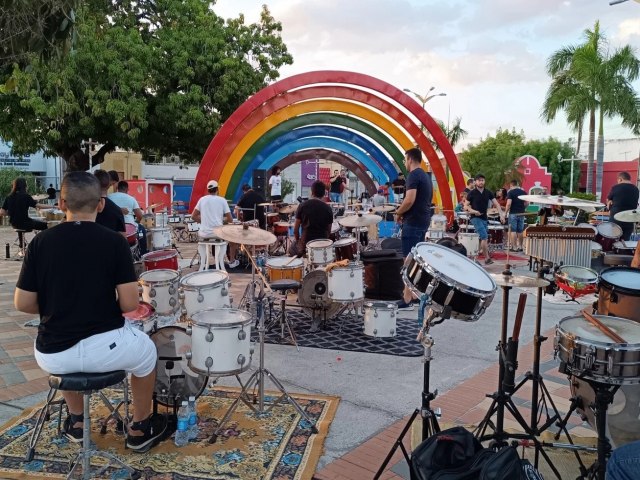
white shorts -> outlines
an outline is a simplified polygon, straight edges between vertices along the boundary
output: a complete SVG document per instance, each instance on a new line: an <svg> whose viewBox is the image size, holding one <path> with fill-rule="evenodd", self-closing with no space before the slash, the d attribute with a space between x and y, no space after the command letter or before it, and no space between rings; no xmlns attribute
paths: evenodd
<svg viewBox="0 0 640 480"><path fill-rule="evenodd" d="M155 344L145 332L132 328L127 321L122 328L95 335L82 340L72 347L62 352L48 354L39 352L34 344L34 356L40 368L49 373L54 374L106 372L124 370L137 377L143 377L151 373L156 368L157 356Z"/></svg>

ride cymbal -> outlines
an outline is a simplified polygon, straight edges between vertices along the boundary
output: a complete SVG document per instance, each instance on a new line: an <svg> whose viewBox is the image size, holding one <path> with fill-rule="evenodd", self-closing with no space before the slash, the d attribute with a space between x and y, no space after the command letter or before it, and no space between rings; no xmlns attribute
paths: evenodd
<svg viewBox="0 0 640 480"><path fill-rule="evenodd" d="M339 224L345 227L367 227L378 223L382 221L382 217L378 215L366 214L357 214L355 215L351 215L338 220Z"/></svg>
<svg viewBox="0 0 640 480"><path fill-rule="evenodd" d="M633 209L635 210L628 210L616 213L614 216L614 219L623 222L640 222L640 211Z"/></svg>
<svg viewBox="0 0 640 480"><path fill-rule="evenodd" d="M256 227L253 227L246 224L230 224L213 228L214 235L229 242L247 245L270 245L276 242L276 236L269 232Z"/></svg>
<svg viewBox="0 0 640 480"><path fill-rule="evenodd" d="M534 277L510 275L506 275L499 273L494 273L489 275L491 276L498 286L519 287L523 288L534 287L543 288L549 285L549 281L542 278Z"/></svg>
<svg viewBox="0 0 640 480"><path fill-rule="evenodd" d="M391 205L383 205L381 206L374 207L370 210L377 213L379 213L390 212L395 210L397 208Z"/></svg>
<svg viewBox="0 0 640 480"><path fill-rule="evenodd" d="M278 213L287 214L295 213L299 205L297 204L293 204L280 208Z"/></svg>

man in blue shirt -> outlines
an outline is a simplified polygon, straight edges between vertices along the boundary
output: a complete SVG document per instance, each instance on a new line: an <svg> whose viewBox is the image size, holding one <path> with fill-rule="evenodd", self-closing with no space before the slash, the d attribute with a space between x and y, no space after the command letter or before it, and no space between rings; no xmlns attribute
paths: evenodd
<svg viewBox="0 0 640 480"><path fill-rule="evenodd" d="M402 245L403 255L406 257L417 243L424 241L431 217L431 206L433 194L433 189L431 179L421 167L422 153L417 147L405 151L405 167L409 173L406 182L405 196L402 203L396 212L396 221L402 224ZM411 291L405 286L403 300L399 305L399 309L408 310L412 309L411 300Z"/></svg>

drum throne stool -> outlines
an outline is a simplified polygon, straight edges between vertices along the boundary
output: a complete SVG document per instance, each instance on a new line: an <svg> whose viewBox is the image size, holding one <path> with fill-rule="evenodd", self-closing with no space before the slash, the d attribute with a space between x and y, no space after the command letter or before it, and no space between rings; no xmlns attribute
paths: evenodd
<svg viewBox="0 0 640 480"><path fill-rule="evenodd" d="M200 259L200 266L199 271L207 270L211 262L211 258L213 255L213 265L217 270L226 271L224 263L228 242L215 238L210 238L208 239L200 239L198 242L198 252Z"/></svg>
<svg viewBox="0 0 640 480"><path fill-rule="evenodd" d="M141 473L123 462L111 453L99 450L91 441L90 399L93 392L98 392L106 406L110 409L111 413L102 423L101 434L106 433L106 422L111 418L115 418L123 424L123 430L127 431L123 420L129 418L128 401L128 384L126 370L97 373L73 373L58 375L50 375L48 381L50 388L45 405L41 410L30 441L25 461L33 460L36 444L49 413L49 408L55 404L59 405L58 418L58 429L60 433L60 423L64 399L53 401L58 390L63 391L77 391L83 393L83 435L82 446L76 456L70 464L70 469L66 479L72 478L75 471L80 465L82 469L82 480L93 478L90 463L92 457L102 457L108 460L107 464L94 474L99 475L105 471L112 463L124 469L129 473L129 477L134 480L141 477ZM101 390L123 382L124 388L124 400L114 408L111 403ZM119 415L118 410L121 405L124 405L124 419Z"/></svg>
<svg viewBox="0 0 640 480"><path fill-rule="evenodd" d="M270 319L269 325L265 328L269 330L274 327L276 323L279 323L281 331L281 340L284 340L285 334L285 328L288 330L291 341L296 347L299 352L299 348L294 331L291 323L286 312L286 307L287 293L290 291L298 291L302 286L301 282L291 279L281 279L271 282L269 285L271 289L279 293L280 307L280 316L276 319L272 319L273 305L274 301L273 297L269 297Z"/></svg>
<svg viewBox="0 0 640 480"><path fill-rule="evenodd" d="M19 251L18 252L18 256L23 257L26 255L26 250L29 242L28 242L26 237L26 233L30 233L33 231L29 229L24 229L14 228L14 230L17 234L17 241L13 242L18 244Z"/></svg>

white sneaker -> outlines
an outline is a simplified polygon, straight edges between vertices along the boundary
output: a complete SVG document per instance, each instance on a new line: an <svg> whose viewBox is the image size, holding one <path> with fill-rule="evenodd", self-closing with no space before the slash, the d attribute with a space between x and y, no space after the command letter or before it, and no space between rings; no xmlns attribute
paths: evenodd
<svg viewBox="0 0 640 480"><path fill-rule="evenodd" d="M236 259L228 264L228 268L233 269L237 268L238 267L240 263L239 260Z"/></svg>

